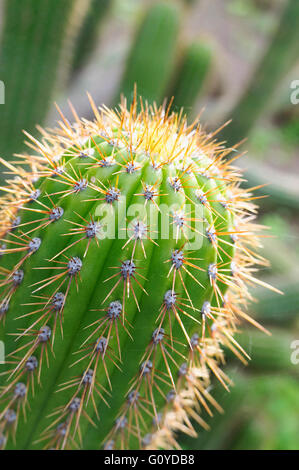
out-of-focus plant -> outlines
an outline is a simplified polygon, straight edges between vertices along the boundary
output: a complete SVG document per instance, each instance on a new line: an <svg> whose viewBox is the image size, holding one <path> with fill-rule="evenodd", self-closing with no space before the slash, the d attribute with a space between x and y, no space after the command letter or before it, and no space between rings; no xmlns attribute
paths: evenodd
<svg viewBox="0 0 299 470"><path fill-rule="evenodd" d="M214 393L217 398L223 405L228 412L223 415L219 415L211 418L207 417L207 421L213 424L213 432L200 431L197 439L187 438L182 438L181 442L184 449L217 449L280 450L298 450L298 438L299 426L296 412L299 387L297 378L284 375L280 373L274 376L266 371L256 376L248 376L231 369L229 374L235 378L235 385L229 394L216 387Z"/></svg>
<svg viewBox="0 0 299 470"><path fill-rule="evenodd" d="M224 128L219 135L230 144L234 144L244 137L247 137L253 126L270 101L281 80L294 64L295 60L298 56L299 30L299 2L296 0L288 0L286 7L280 21L276 32L265 54L262 58L239 102L233 110L229 112L229 116L232 121L230 125Z"/></svg>
<svg viewBox="0 0 299 470"><path fill-rule="evenodd" d="M298 56L299 30L299 2L296 0L288 0L278 25L277 30L269 46L261 60L240 100L232 111L229 111L229 117L232 121L230 125L224 128L220 133L220 137L231 145L248 136L253 127L267 107L281 80L294 65ZM275 204L280 204L298 209L299 207L299 195L296 187L286 187L280 184L280 180L279 175L275 175L266 165L262 167L255 161L255 168L253 168L247 173L249 185L256 185L266 183L270 183L270 187L268 193L271 197L271 201Z"/></svg>
<svg viewBox="0 0 299 470"><path fill-rule="evenodd" d="M188 115L192 111L196 100L200 93L204 91L205 86L211 70L212 54L211 46L205 41L198 40L187 46L182 56L180 65L174 79L173 87L170 90L170 96L173 96L173 106L176 110L183 108L185 113Z"/></svg>
<svg viewBox="0 0 299 470"><path fill-rule="evenodd" d="M55 93L62 90L69 73L75 36L80 28L90 1L82 2L78 0L53 0L49 1L23 0L21 8L19 0L5 0L3 4L3 28L0 55L0 76L5 85L5 105L0 107L0 154L7 159L11 158L12 154L21 150L23 146L24 136L21 131L26 128L27 132L34 132L36 124L44 121Z"/></svg>
<svg viewBox="0 0 299 470"><path fill-rule="evenodd" d="M74 54L72 68L72 72L76 72L84 67L84 66L90 57L97 43L102 24L112 5L112 0L91 0L91 4L83 21L75 41Z"/></svg>
<svg viewBox="0 0 299 470"><path fill-rule="evenodd" d="M164 97L166 92L166 88L172 74L174 65L180 22L180 8L175 4L164 2L155 5L148 10L140 26L127 59L126 68L120 86L119 92L115 98L118 103L121 92L130 101L132 100L134 85L136 82L140 95L151 103L155 101L159 103Z"/></svg>

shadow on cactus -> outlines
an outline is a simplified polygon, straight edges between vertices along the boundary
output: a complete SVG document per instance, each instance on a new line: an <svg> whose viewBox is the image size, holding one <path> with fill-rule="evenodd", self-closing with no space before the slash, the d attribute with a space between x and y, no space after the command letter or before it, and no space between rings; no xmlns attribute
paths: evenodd
<svg viewBox="0 0 299 470"><path fill-rule="evenodd" d="M1 337L5 343L6 363L1 368L0 446L4 448L35 449L136 449L177 448L176 430L195 435L192 420L208 428L200 413L204 408L210 415L222 409L209 392L212 375L228 390L232 382L221 369L224 362L222 346L230 348L243 362L248 356L233 337L239 322L244 319L262 328L244 312L249 297L246 286L255 283L264 284L253 277L255 266L266 262L254 252L259 243L257 232L261 228L254 223L256 210L251 192L240 188L241 172L232 165L236 153L215 141L215 134L205 135L197 121L189 125L181 114L169 113L170 107L151 108L141 102L138 113L136 95L128 110L124 99L118 110L98 109L90 98L95 117L93 122L79 119L73 108L74 125L62 115L57 130L42 132L41 141L27 135L29 147L35 152L19 157L18 163L5 163L9 174L1 201ZM23 170L23 163L31 166L31 172Z"/></svg>

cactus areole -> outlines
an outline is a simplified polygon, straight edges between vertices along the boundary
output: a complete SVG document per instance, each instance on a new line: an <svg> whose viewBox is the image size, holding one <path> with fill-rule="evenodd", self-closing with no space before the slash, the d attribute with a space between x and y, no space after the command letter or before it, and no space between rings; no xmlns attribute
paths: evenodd
<svg viewBox="0 0 299 470"><path fill-rule="evenodd" d="M241 172L232 165L231 151L203 132L198 122L188 125L182 114L169 113L168 108L137 105L136 98L128 109L124 100L117 110L97 109L90 97L95 117L94 121L80 120L73 108L74 124L70 123L62 114L56 130L42 132L40 141L26 133L30 151L13 164L6 163L8 178L1 197L0 302L1 339L5 347L5 363L1 365L0 447L10 449L177 449L176 430L195 435L192 420L207 428L202 412L214 413L222 410L209 391L210 380L219 380L227 390L232 383L223 371L223 346L231 348L241 360L246 361L246 354L234 339L236 327L242 318L255 323L243 310L249 297L246 285L254 283L253 266L265 262L253 252L258 243L254 221L256 209L250 193L240 188Z"/></svg>

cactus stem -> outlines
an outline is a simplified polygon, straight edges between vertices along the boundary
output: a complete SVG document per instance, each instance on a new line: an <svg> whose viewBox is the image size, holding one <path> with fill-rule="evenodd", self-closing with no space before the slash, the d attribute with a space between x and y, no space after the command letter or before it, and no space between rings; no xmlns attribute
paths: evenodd
<svg viewBox="0 0 299 470"><path fill-rule="evenodd" d="M1 317L6 323L1 332L7 339L7 363L4 386L5 412L0 423L1 446L12 446L15 432L18 426L18 447L71 448L97 448L103 441L105 448L124 447L177 447L173 433L180 430L195 436L191 416L206 429L207 425L198 413L204 407L210 414L221 409L208 392L211 375L215 376L227 390L232 384L221 370L224 359L223 347L229 347L244 363L249 357L234 338L238 322L247 317L242 311L252 296L245 285L254 283L255 264L266 265L265 259L254 253L260 242L256 234L260 227L253 222L256 211L251 192L240 188L241 174L227 159L229 152L202 131L196 122L191 128L181 114L169 113L169 109L143 106L138 113L136 95L129 110L123 100L119 111L95 110L95 122L76 119L72 125L61 115L58 129L42 132L42 143L27 135L28 144L35 154L20 158L20 164L9 163L8 189L0 201L1 220ZM28 386L31 410L27 423L7 412L11 410L17 415L19 401L12 401L18 383ZM105 234L106 218L98 216L98 208L105 211L115 230L111 237ZM43 385L33 400L34 382ZM30 163L31 171L26 173L21 167L24 162ZM100 416L102 425L94 430L94 424ZM16 316L18 321L16 334L14 328ZM17 347L10 334L18 340ZM52 416L50 425L46 418Z"/></svg>

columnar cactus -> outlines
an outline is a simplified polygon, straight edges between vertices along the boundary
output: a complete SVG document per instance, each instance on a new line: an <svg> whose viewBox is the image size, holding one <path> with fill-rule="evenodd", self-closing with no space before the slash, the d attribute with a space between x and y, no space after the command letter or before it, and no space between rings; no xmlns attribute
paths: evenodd
<svg viewBox="0 0 299 470"><path fill-rule="evenodd" d="M258 243L254 221L256 206L251 203L252 195L240 188L241 175L228 158L231 151L203 132L197 121L189 126L181 115L168 113L169 108L137 105L136 97L128 110L124 100L118 110L97 109L90 97L95 116L95 121L80 120L74 109L74 125L61 115L59 127L53 131L43 131L40 142L27 134L29 147L35 151L32 155L20 155L16 163L6 163L9 175L1 202L1 335L5 345L6 361L1 370L0 447L26 449L100 449L170 448L179 446L174 436L177 430L195 435L192 419L207 427L200 413L203 408L210 414L221 409L208 390L212 375L228 390L231 382L222 369L224 345L246 362L247 355L233 338L239 320L245 319L255 324L243 310L249 297L246 285L255 283L253 266L265 261L253 252Z"/></svg>

